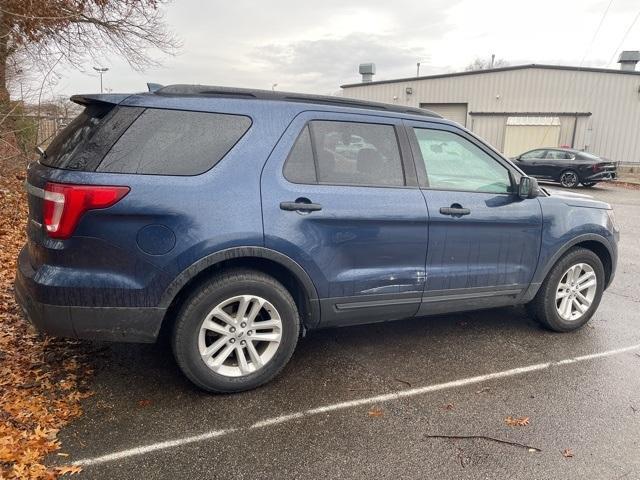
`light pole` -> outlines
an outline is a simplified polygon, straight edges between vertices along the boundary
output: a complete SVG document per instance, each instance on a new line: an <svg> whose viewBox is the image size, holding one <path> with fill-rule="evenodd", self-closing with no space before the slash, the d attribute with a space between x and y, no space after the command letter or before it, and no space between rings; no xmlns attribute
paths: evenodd
<svg viewBox="0 0 640 480"><path fill-rule="evenodd" d="M273 83L271 89L272 87L272 91L275 91L275 89L278 85L278 83Z"/></svg>
<svg viewBox="0 0 640 480"><path fill-rule="evenodd" d="M99 73L100 77L100 93L103 93L103 74L107 72L110 69L106 67L95 67L94 65L93 69Z"/></svg>

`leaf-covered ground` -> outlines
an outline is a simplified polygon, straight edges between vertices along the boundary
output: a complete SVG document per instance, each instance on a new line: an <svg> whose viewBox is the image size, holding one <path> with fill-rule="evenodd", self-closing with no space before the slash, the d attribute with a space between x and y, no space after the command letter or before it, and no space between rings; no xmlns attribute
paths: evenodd
<svg viewBox="0 0 640 480"><path fill-rule="evenodd" d="M24 189L25 174L24 163L14 159L10 162L0 163L0 479L54 479L64 474L79 471L78 467L48 467L43 464L45 456L60 449L60 444L56 437L59 429L82 413L80 401L90 395L85 386L86 378L91 372L86 361L87 355L77 342L52 339L39 335L28 325L14 299L13 288L17 255L25 240L25 226L27 211Z"/></svg>

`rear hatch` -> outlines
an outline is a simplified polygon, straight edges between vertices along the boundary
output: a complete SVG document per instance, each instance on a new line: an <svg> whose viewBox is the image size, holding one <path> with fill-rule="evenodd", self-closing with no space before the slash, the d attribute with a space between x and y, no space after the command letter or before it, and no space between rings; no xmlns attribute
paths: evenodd
<svg viewBox="0 0 640 480"><path fill-rule="evenodd" d="M45 260L44 256L55 254L51 251L47 252L39 247L44 244L51 249L56 250L56 241L48 237L45 228L45 197L56 199L56 194L47 193L47 185L56 182L83 183L74 178L74 172L94 172L106 154L120 136L142 112L142 108L120 107L118 105L128 95L94 95L90 96L74 96L71 100L85 106L84 110L59 133L49 145L38 161L31 163L28 168L26 185L29 214L27 227L28 239L27 246L32 265L35 269Z"/></svg>

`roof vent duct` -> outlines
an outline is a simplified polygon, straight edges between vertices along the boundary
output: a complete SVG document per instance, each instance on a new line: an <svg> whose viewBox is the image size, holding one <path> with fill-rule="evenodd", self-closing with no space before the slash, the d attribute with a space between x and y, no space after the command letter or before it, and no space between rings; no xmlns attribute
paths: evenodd
<svg viewBox="0 0 640 480"><path fill-rule="evenodd" d="M620 63L620 70L627 71L635 71L637 63L640 62L640 51L622 51L617 62Z"/></svg>
<svg viewBox="0 0 640 480"><path fill-rule="evenodd" d="M376 72L375 63L364 63L359 65L359 72L362 76L362 83L368 83L372 81L373 76Z"/></svg>

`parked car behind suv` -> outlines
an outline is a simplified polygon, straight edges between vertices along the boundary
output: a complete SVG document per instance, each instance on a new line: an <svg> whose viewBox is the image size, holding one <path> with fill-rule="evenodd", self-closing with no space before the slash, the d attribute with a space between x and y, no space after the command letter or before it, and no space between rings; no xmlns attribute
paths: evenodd
<svg viewBox="0 0 640 480"><path fill-rule="evenodd" d="M543 148L529 151L518 156L514 159L519 168L526 174L538 179L560 183L565 188L576 188L580 183L585 187L591 187L600 182L614 180L617 174L616 164L610 161L587 152L564 148Z"/></svg>
<svg viewBox="0 0 640 480"><path fill-rule="evenodd" d="M28 169L28 240L19 257L15 295L36 327L53 335L130 342L155 342L161 329L170 332L175 357L184 374L203 390L231 392L254 388L275 376L289 360L300 336L307 330L510 305L525 305L548 329L571 331L588 322L615 273L618 235L610 206L586 197L551 195L480 139L458 125L422 110L336 98L213 87L175 85L136 95L84 95L71 98L86 108Z"/></svg>

